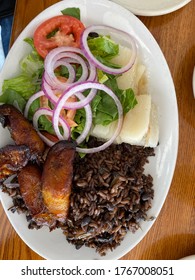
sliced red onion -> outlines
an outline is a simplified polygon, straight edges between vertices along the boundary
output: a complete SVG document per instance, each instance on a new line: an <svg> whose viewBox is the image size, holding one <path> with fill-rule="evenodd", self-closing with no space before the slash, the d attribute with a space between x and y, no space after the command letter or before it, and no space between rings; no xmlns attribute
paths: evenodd
<svg viewBox="0 0 195 280"><path fill-rule="evenodd" d="M88 68L89 75L86 80L93 81L97 80L96 79L97 74L96 72L96 68L90 61L86 60L85 62ZM79 64L78 63L76 60L69 58L70 59L66 58L66 61L69 63ZM83 81L83 78L79 78L77 82L79 82ZM84 56L84 55L85 54L81 55Z"/></svg>
<svg viewBox="0 0 195 280"><path fill-rule="evenodd" d="M54 104L56 104L58 101L59 97L55 95L54 91L49 84L48 84L46 79L45 78L45 74L43 75L42 84L42 90L47 98Z"/></svg>
<svg viewBox="0 0 195 280"><path fill-rule="evenodd" d="M67 92L66 93L66 94L61 97L55 107L53 117L53 126L55 130L56 135L59 135L59 128L57 124L59 123L59 121L60 113L63 107L63 105L66 101L69 98L73 95L74 95L81 100L85 100L86 99L84 95L82 93L78 92L72 92L71 90ZM83 142L88 135L91 128L92 122L92 113L91 108L89 104L88 104L84 106L84 108L86 112L86 121L85 126L82 132L78 138L76 140L77 144L79 144Z"/></svg>
<svg viewBox="0 0 195 280"><path fill-rule="evenodd" d="M115 102L118 110L118 120L117 127L112 137L106 142L100 146L99 147L91 148L80 148L78 147L76 148L78 152L87 153L93 153L98 152L106 148L111 144L112 144L120 132L122 126L123 120L123 111L122 106L118 98L113 92L112 90L103 84L102 84L95 82L85 82L81 84L73 87L72 86L72 90L67 90L66 94L63 95L59 100L54 111L53 120L53 124L55 124L55 129L56 127L58 131L59 130L58 126L57 126L61 110L63 108L64 104L69 97L74 94L75 96L76 94L79 99L81 89L83 92L83 90L92 89L101 90L105 92L114 99ZM91 122L92 116L89 116L86 121L87 130L86 128L85 133L91 128ZM79 140L79 145L84 140L82 136ZM88 114L88 112L85 113ZM89 122L90 119L90 124Z"/></svg>
<svg viewBox="0 0 195 280"><path fill-rule="evenodd" d="M84 81L87 79L88 75L88 68L83 58L82 59L79 55L67 52L65 53L61 53L57 55L56 55L55 59L56 59L55 61L51 62L51 69L47 69L45 66L45 70L47 74L49 77L48 83L50 84L50 81L52 81L52 86L55 85L55 88L61 90L66 90L69 85L69 83L66 83L59 81L55 75L54 70L56 68L55 66L58 61L63 59L65 58L69 58L74 59L76 63L80 64L82 68L82 74L79 80L80 81ZM76 81L75 83L77 83Z"/></svg>
<svg viewBox="0 0 195 280"><path fill-rule="evenodd" d="M43 141L46 142L47 145L51 146L55 143L54 142L50 140L41 133L38 128L38 119L39 119L41 115L47 115L51 117L53 117L53 111L47 108L39 108L35 113L33 117L33 124L35 128L38 132ZM54 130L59 132L57 135L57 136L59 139L60 140L68 140L70 137L70 127L66 121L65 119L60 116L59 115L58 122L55 124L54 129ZM60 123L63 129L63 136L60 132L59 129L57 131L56 126L58 127L59 123Z"/></svg>
<svg viewBox="0 0 195 280"><path fill-rule="evenodd" d="M102 70L107 73L114 74L114 75L121 74L129 70L133 65L135 61L137 54L137 49L135 41L133 37L129 34L125 32L115 28L109 26L103 25L94 25L87 27L83 32L81 38L81 48L87 59L93 63L96 67ZM90 50L87 42L88 36L90 32L95 32L101 35L110 35L113 40L121 45L126 45L131 48L132 52L132 54L127 64L119 69L112 68L107 66L103 64L97 59L93 55Z"/></svg>
<svg viewBox="0 0 195 280"><path fill-rule="evenodd" d="M61 54L59 53L69 52L78 54L83 55L83 52L78 48L66 46L61 46L63 47L58 47L50 51L46 57L45 60L44 64L47 69L49 65L49 69L52 62L53 64L53 60L54 61L58 60L56 59L56 55Z"/></svg>
<svg viewBox="0 0 195 280"><path fill-rule="evenodd" d="M44 95L44 92L42 91L40 91L36 93L30 97L26 104L24 112L24 116L27 118L28 118L28 114L30 107L34 101L38 98L39 98Z"/></svg>
<svg viewBox="0 0 195 280"><path fill-rule="evenodd" d="M97 89L93 88L92 88L87 96L87 97L80 99L80 101L74 102L70 102L68 101L64 102L63 107L64 109L69 110L73 110L77 109L82 108L90 103L95 96L97 92ZM44 92L47 97L53 104L57 104L59 100L59 96L58 98L54 93L54 92L44 79L43 78L42 88ZM78 83L80 84L74 85L66 90L62 95L62 96L67 95L67 92L71 92L69 96L76 95L76 93L84 91L83 87L83 83ZM64 99L67 100L68 98ZM60 98L62 98L61 96Z"/></svg>
<svg viewBox="0 0 195 280"><path fill-rule="evenodd" d="M67 61L62 59L62 60L55 61L57 62L54 65L54 69L62 65L66 67L68 69L69 75L68 79L67 79L66 83L69 84L73 83L76 77L76 75L74 67ZM55 78L56 80L56 75ZM58 78L57 80L59 81Z"/></svg>
<svg viewBox="0 0 195 280"><path fill-rule="evenodd" d="M88 80L95 80L96 76L96 69L94 65L83 58L84 56L83 52L80 49L72 47L59 47L50 51L45 60L45 78L48 84L52 87L58 89L63 90L67 89L68 86L69 88L70 83L63 83L58 80L54 73L54 69L56 68L56 63L58 63L58 61L63 59L66 63L73 63L80 64L82 68L82 74L78 81L74 81L76 84L83 81Z"/></svg>
<svg viewBox="0 0 195 280"><path fill-rule="evenodd" d="M91 106L88 104L87 104L83 106L85 110L86 114L86 121L85 126L82 132L78 138L76 140L77 144L81 144L86 138L89 134L92 124L92 113ZM85 96L81 93L78 92L74 94L78 98L82 101L86 101L86 100ZM94 91L94 89L90 90L93 91ZM95 92L96 94L96 89Z"/></svg>

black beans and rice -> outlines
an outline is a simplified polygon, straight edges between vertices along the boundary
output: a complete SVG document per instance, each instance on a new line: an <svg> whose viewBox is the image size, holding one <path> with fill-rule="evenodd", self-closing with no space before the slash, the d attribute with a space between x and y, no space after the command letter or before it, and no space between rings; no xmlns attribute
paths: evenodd
<svg viewBox="0 0 195 280"><path fill-rule="evenodd" d="M68 241L73 244L78 249L84 245L95 249L100 255L105 255L108 250L112 250L120 244L127 232L135 232L139 227L140 220L148 220L147 211L151 208L152 200L154 195L153 184L153 178L149 175L144 174L144 166L148 161L148 156L154 156L154 149L131 145L123 143L119 145L112 145L102 152L92 154L88 154L83 158L77 155L75 159L74 166L73 189L72 190L69 214L66 224L59 224L58 227L61 227ZM12 188L6 187L2 184L2 190L10 195L13 200L13 204L12 211L25 212L29 223L29 228L38 228L34 222L32 222L21 196L17 182ZM101 144L93 138L90 142L90 146L96 146Z"/></svg>

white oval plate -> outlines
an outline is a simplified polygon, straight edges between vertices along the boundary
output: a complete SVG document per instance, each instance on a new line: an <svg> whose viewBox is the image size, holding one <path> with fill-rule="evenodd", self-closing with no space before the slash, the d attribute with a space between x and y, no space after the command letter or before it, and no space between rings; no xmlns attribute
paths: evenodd
<svg viewBox="0 0 195 280"><path fill-rule="evenodd" d="M152 208L148 213L149 218L151 216L157 217L162 207L168 193L174 171L177 156L178 140L178 115L177 104L174 86L170 72L165 59L157 43L151 34L138 18L124 8L114 3L104 0L66 0L58 3L50 7L37 16L23 31L18 38L11 49L6 59L0 78L0 89L4 79L14 77L19 70L19 62L22 57L30 51L29 47L22 41L25 37L32 36L36 26L46 19L58 14L63 9L67 7L79 7L81 11L81 20L87 25L95 23L109 25L126 31L132 34L137 40L139 51L143 61L147 67L149 78L150 89L153 100L159 107L160 144L156 149L156 156L151 158L149 163L146 168L146 172L150 172L154 179L154 183L155 195ZM51 232L46 228L39 230L29 230L24 214L13 214L7 210L12 204L11 198L4 193L0 193L1 200L6 213L11 223L19 235L29 247L46 259L117 259L123 256L135 246L146 234L155 221L141 222L139 230L134 234L128 233L123 242L114 250L102 258L92 249L84 247L77 251L72 244L68 244L61 230L55 230ZM10 141L9 133L5 133L4 129L0 126L0 148Z"/></svg>
<svg viewBox="0 0 195 280"><path fill-rule="evenodd" d="M137 15L148 16L155 16L167 14L177 10L181 8L191 1L192 0L135 0L110 0L121 5L128 9L133 13Z"/></svg>

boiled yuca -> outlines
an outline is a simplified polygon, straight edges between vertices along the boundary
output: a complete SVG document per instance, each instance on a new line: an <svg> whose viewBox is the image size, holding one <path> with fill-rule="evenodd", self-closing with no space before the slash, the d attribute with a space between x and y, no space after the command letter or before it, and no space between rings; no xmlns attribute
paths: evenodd
<svg viewBox="0 0 195 280"><path fill-rule="evenodd" d="M134 145L138 145L155 147L158 142L158 123L155 108L151 111L151 109L154 105L152 104L150 95L141 95L136 97L138 102L135 107L126 114L124 118L123 125L121 131L119 135L116 139L115 142L119 144L123 142L128 143ZM110 139L116 129L117 121L116 121L106 126L101 125L97 125L92 129L91 134L93 136L103 140L107 140Z"/></svg>
<svg viewBox="0 0 195 280"><path fill-rule="evenodd" d="M150 121L151 101L151 96L149 95L140 95L136 97L138 104L137 102L136 106L125 115L122 128L120 134L121 142L123 142L131 144L139 144L144 137L147 133L149 126Z"/></svg>
<svg viewBox="0 0 195 280"><path fill-rule="evenodd" d="M131 69L130 69L117 78L117 83L119 88L123 90L125 90L129 88L132 88L135 94L145 94L146 92L146 90L144 90L144 92L139 93L139 86L142 81L143 78L144 80L144 76L146 68L142 63L141 64L138 57L137 57L134 64ZM118 64L122 66L125 66L128 62L131 55L131 51L130 49L125 47L119 46L119 55L113 58L112 61L114 63Z"/></svg>
<svg viewBox="0 0 195 280"><path fill-rule="evenodd" d="M148 131L143 145L145 146L152 147L156 147L158 145L159 139L159 131L158 114L158 110L157 106L153 103L151 104L150 121Z"/></svg>

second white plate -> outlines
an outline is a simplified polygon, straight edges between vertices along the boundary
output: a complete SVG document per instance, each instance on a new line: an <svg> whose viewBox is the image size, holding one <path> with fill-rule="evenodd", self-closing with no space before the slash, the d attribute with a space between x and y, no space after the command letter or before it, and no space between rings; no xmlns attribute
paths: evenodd
<svg viewBox="0 0 195 280"><path fill-rule="evenodd" d="M123 6L128 9L132 12L137 15L148 16L155 16L167 14L177 10L181 8L191 1L192 0L135 0L111 0L114 2Z"/></svg>

